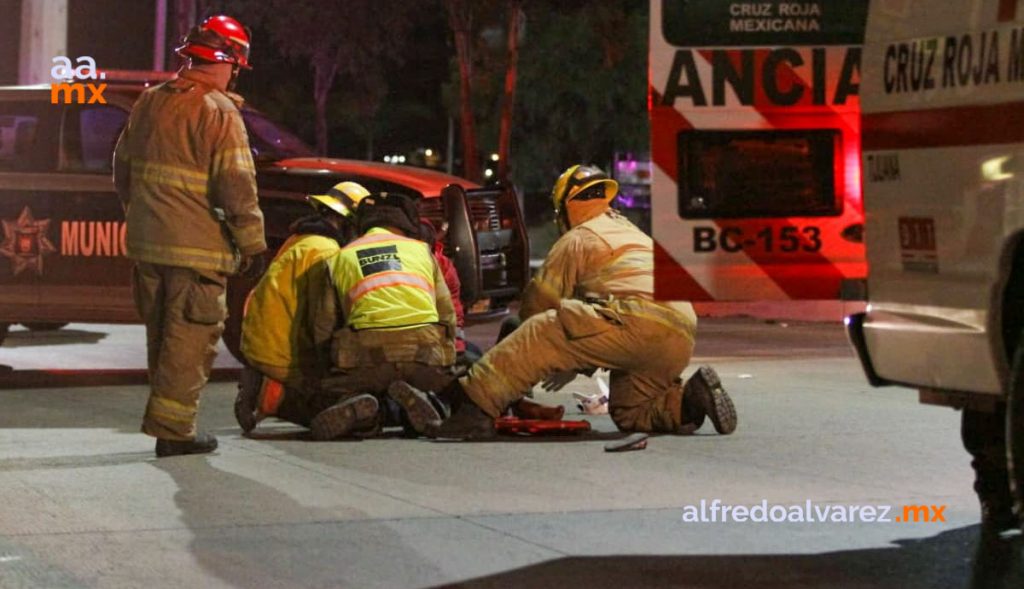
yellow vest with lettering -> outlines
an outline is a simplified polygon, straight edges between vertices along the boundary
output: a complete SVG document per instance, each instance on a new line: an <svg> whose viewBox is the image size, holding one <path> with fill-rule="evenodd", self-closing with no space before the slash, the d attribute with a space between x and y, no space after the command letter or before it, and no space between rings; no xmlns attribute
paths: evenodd
<svg viewBox="0 0 1024 589"><path fill-rule="evenodd" d="M328 261L332 278L343 309L346 325L354 329L405 329L438 322L439 318L435 299L434 268L435 262L425 242L392 233L384 228L372 228L361 237L348 245Z"/></svg>

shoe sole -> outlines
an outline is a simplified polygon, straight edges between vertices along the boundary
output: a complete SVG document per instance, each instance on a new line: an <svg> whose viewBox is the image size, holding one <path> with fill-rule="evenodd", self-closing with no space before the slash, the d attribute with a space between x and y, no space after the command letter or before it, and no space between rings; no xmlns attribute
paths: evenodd
<svg viewBox="0 0 1024 589"><path fill-rule="evenodd" d="M348 401L343 402L328 408L318 414L312 421L310 426L313 438L319 441L329 441L352 433L359 425L368 421L377 415L379 408L379 404L375 398L369 395L361 395Z"/></svg>
<svg viewBox="0 0 1024 589"><path fill-rule="evenodd" d="M398 403L405 413L411 426L418 434L422 435L426 433L428 429L440 423L443 418L431 402L427 394L416 389L407 383L398 381L391 384L388 389L387 394Z"/></svg>
<svg viewBox="0 0 1024 589"><path fill-rule="evenodd" d="M708 366L701 366L698 370L700 377L706 386L706 390L712 397L705 402L709 409L708 414L717 433L724 435L732 434L737 426L737 414L734 404L722 385L719 377L714 369Z"/></svg>

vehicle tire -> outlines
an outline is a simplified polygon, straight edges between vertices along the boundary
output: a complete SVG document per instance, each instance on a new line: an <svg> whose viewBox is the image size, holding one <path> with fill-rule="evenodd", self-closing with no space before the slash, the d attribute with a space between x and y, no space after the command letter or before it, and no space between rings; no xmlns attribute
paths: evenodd
<svg viewBox="0 0 1024 589"><path fill-rule="evenodd" d="M262 276L251 278L237 275L229 278L227 286L226 300L228 311L228 316L225 322L225 329L222 335L222 340L232 356L242 363L247 363L241 351L242 320L244 315L245 304L249 294L259 281ZM270 247L264 254L264 269L268 267L281 244L271 240Z"/></svg>
<svg viewBox="0 0 1024 589"><path fill-rule="evenodd" d="M238 361L244 364L245 360L240 348L243 313L246 299L258 280L251 280L238 276L229 278L227 289L227 298L228 316L225 322L225 327L222 337L225 346Z"/></svg>
<svg viewBox="0 0 1024 589"><path fill-rule="evenodd" d="M69 324L65 322L59 323L35 322L27 322L21 324L31 331L55 331L64 327Z"/></svg>
<svg viewBox="0 0 1024 589"><path fill-rule="evenodd" d="M1013 356L1007 394L1006 430L1007 450L1011 492L1015 505L1015 512L1019 518L1024 519L1024 332L1021 333Z"/></svg>

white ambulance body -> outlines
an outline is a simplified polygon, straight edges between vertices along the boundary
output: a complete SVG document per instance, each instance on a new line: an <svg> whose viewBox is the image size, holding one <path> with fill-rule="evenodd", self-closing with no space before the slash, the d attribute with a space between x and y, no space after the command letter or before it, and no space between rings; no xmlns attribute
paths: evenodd
<svg viewBox="0 0 1024 589"><path fill-rule="evenodd" d="M868 272L868 311L848 318L848 329L872 385L897 384L919 388L923 402L985 410L1010 397L1011 443L1024 450L1021 403L1013 404L1012 397L1024 395L1024 349L1014 355L1024 329L1024 34L1024 7L1015 0L961 0L957 1L878 0L871 3L862 62L863 166Z"/></svg>
<svg viewBox="0 0 1024 589"><path fill-rule="evenodd" d="M1023 328L1019 294L1024 278L1020 248L1024 219L1024 9L1017 12L1016 3L997 0L938 2L880 0L871 10L863 60L862 108L869 308L858 329L869 365L876 379L924 388L927 394L958 391L996 398L1005 394L1010 372L1010 352Z"/></svg>
<svg viewBox="0 0 1024 589"><path fill-rule="evenodd" d="M696 301L838 299L845 284L862 282L865 274L860 163L859 61L867 8L867 0L760 1L728 0L651 0L649 105L652 137L652 235L656 243L655 286L657 298Z"/></svg>

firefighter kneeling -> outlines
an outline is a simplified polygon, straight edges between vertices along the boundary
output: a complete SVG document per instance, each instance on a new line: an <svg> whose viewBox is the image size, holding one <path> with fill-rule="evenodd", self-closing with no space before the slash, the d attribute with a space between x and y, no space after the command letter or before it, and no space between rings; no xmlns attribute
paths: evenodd
<svg viewBox="0 0 1024 589"><path fill-rule="evenodd" d="M450 296L439 267L425 243L412 237L420 234L416 201L404 195L381 193L362 198L355 215L361 236L323 262L330 286L312 310L313 342L317 348L330 341L330 373L316 385L296 390L288 388L276 412L279 418L310 427L315 439L328 440L346 436L370 436L390 425L403 425L408 432L421 433L440 422L442 407L430 394L412 392L391 398L385 396L390 384L401 379L425 390L443 390L453 379L455 316Z"/></svg>
<svg viewBox="0 0 1024 589"><path fill-rule="evenodd" d="M324 194L310 195L306 198L316 213L297 219L290 227L291 235L277 253L247 301L242 327L241 351L249 364L243 370L235 403L235 416L244 433L252 431L263 418L276 415L286 390L300 390L317 384L326 374L329 367L329 344L317 346L313 339L313 308L330 288L324 261L335 255L351 240L356 229L354 214L359 202L370 193L356 182L341 182Z"/></svg>
<svg viewBox="0 0 1024 589"><path fill-rule="evenodd" d="M546 388L558 390L580 373L598 368L610 369L609 413L621 431L692 433L709 417L718 433L729 434L736 428L736 410L713 369L703 366L684 386L679 376L690 360L696 336L696 316L690 303L653 301L653 245L651 239L609 206L619 190L617 183L592 166L573 166L559 177L551 195L562 235L552 248L542 268L524 293L521 311L524 323L489 351L466 374L437 395L452 406L453 416L427 433L435 438L480 439L494 436L494 419L538 382L546 379ZM410 396L420 385L399 383L391 387L392 394Z"/></svg>

